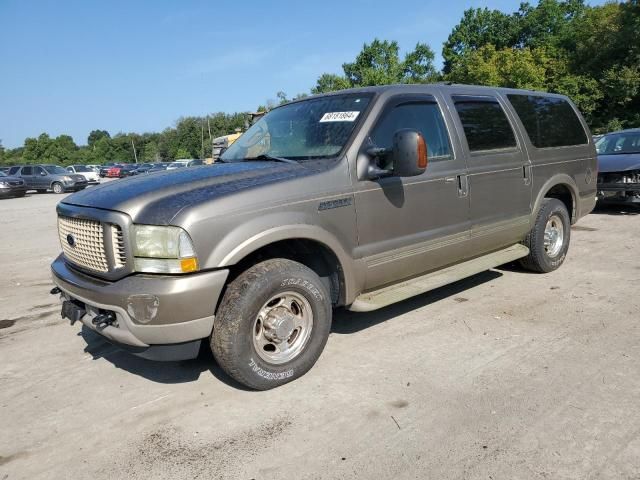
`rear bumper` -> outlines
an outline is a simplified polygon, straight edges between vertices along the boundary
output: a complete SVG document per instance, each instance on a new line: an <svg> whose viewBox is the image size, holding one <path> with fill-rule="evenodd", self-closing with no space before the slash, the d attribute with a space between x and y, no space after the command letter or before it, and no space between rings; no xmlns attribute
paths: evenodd
<svg viewBox="0 0 640 480"><path fill-rule="evenodd" d="M640 183L626 183L618 182L616 183L598 183L597 187L598 191L598 200L602 202L622 204L631 203L640 204Z"/></svg>
<svg viewBox="0 0 640 480"><path fill-rule="evenodd" d="M51 265L53 283L62 291L62 300L73 300L85 306L86 314L80 319L84 325L115 343L143 351L153 345L168 345L195 341L210 336L213 326L214 310L228 275L228 270L219 270L181 276L132 275L114 282L108 282L85 275L71 268L60 255ZM100 329L92 322L96 316L106 312L112 312L115 318L114 323Z"/></svg>

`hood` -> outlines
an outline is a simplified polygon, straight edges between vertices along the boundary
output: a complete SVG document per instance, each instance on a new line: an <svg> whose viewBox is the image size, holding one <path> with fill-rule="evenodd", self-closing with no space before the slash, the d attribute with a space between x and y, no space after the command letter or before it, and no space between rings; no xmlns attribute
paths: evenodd
<svg viewBox="0 0 640 480"><path fill-rule="evenodd" d="M160 172L142 176L134 176L108 183L72 194L62 201L67 204L118 211L128 214L137 222L159 225L169 224L174 217L186 207L203 203L243 190L253 189L268 184L311 174L312 170L299 165L268 162L241 162L186 168Z"/></svg>
<svg viewBox="0 0 640 480"><path fill-rule="evenodd" d="M15 184L15 182L19 182L19 184L23 184L24 182L24 180L22 178L13 176L3 176L5 177L0 177L0 182L11 182Z"/></svg>
<svg viewBox="0 0 640 480"><path fill-rule="evenodd" d="M629 170L640 170L640 153L631 153L627 154L618 154L598 155L598 171L603 173L614 172L619 172Z"/></svg>

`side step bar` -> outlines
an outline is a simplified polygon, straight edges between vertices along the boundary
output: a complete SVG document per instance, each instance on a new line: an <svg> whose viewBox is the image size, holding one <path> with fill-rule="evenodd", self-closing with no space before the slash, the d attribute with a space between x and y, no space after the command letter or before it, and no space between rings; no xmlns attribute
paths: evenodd
<svg viewBox="0 0 640 480"><path fill-rule="evenodd" d="M516 244L507 248L458 264L406 281L377 290L360 294L348 309L355 312L366 312L378 309L440 287L504 264L529 255L529 250L525 245Z"/></svg>

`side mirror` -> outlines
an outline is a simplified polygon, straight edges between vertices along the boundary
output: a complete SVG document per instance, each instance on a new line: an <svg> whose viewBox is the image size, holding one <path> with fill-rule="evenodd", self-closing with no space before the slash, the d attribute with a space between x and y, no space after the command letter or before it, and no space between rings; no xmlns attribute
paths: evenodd
<svg viewBox="0 0 640 480"><path fill-rule="evenodd" d="M45 171L41 171L40 174L42 176L47 176L47 173Z"/></svg>
<svg viewBox="0 0 640 480"><path fill-rule="evenodd" d="M427 145L421 133L415 130L409 129L402 129L395 132L393 139L393 148L392 152L393 160L393 174L402 177L407 177L420 175L426 170L428 162L427 153Z"/></svg>

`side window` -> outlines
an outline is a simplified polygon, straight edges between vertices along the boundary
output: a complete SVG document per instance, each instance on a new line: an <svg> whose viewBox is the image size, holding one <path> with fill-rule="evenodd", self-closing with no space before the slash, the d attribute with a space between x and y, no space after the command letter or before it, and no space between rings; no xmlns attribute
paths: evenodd
<svg viewBox="0 0 640 480"><path fill-rule="evenodd" d="M495 98L487 96L474 96L458 95L453 97L455 107L462 124L469 148L471 152L511 148L517 145L514 133L503 109Z"/></svg>
<svg viewBox="0 0 640 480"><path fill-rule="evenodd" d="M563 146L582 145L588 143L585 131L574 110L566 100L562 98L534 95L510 94L508 98L519 117L533 145L537 148L558 147Z"/></svg>
<svg viewBox="0 0 640 480"><path fill-rule="evenodd" d="M34 167L34 175L41 176L46 176L46 174L45 170L41 167Z"/></svg>
<svg viewBox="0 0 640 480"><path fill-rule="evenodd" d="M14 175L17 174L20 169L20 167L11 167L9 170L8 174L10 175Z"/></svg>
<svg viewBox="0 0 640 480"><path fill-rule="evenodd" d="M22 176L29 176L33 174L32 171L32 167L28 166L26 166L22 168L21 173Z"/></svg>
<svg viewBox="0 0 640 480"><path fill-rule="evenodd" d="M433 102L409 102L397 105L385 113L375 126L370 135L371 140L375 146L390 150L393 145L393 135L397 130L409 128L419 131L425 139L427 146L429 161L438 161L451 159L451 149L445 123L437 103Z"/></svg>

